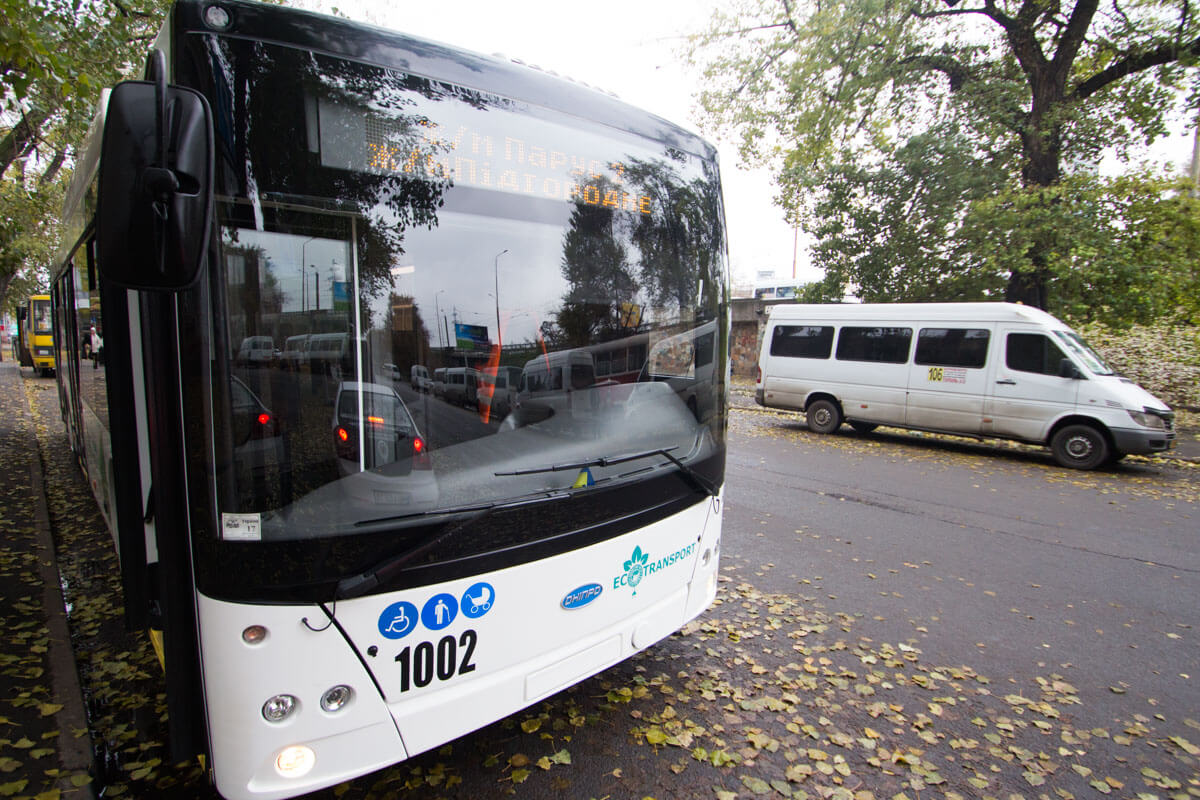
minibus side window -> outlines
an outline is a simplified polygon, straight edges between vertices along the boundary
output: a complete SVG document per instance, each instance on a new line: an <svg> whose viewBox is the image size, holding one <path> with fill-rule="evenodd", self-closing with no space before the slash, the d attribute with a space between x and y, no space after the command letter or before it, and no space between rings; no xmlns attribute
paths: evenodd
<svg viewBox="0 0 1200 800"><path fill-rule="evenodd" d="M1052 340L1041 334L1011 333L1007 335L1006 348L1006 365L1013 370L1058 376L1061 362L1066 357Z"/></svg>
<svg viewBox="0 0 1200 800"><path fill-rule="evenodd" d="M831 326L801 326L777 325L773 331L770 350L772 356L827 359L831 354L835 328Z"/></svg>
<svg viewBox="0 0 1200 800"><path fill-rule="evenodd" d="M836 356L838 360L862 361L900 364L908 361L912 332L912 328L882 327L843 327L840 332L837 345Z"/></svg>
<svg viewBox="0 0 1200 800"><path fill-rule="evenodd" d="M924 365L975 368L985 367L990 333L988 329L927 328L920 331L914 360L917 365Z"/></svg>

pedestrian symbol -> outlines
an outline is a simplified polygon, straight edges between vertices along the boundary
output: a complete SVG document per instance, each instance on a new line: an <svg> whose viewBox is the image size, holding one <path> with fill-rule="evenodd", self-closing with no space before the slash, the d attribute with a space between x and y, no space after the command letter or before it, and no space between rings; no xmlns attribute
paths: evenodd
<svg viewBox="0 0 1200 800"><path fill-rule="evenodd" d="M434 596L425 603L421 613L421 620L427 629L434 630L440 630L450 625L458 615L458 601L453 595L442 593Z"/></svg>

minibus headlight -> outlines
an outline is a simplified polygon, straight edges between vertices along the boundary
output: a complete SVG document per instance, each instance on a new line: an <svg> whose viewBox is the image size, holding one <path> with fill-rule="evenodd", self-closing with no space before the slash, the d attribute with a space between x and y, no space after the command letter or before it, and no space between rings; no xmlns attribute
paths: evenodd
<svg viewBox="0 0 1200 800"><path fill-rule="evenodd" d="M1129 409L1128 413L1135 422L1145 427L1163 430L1166 428L1165 421L1159 416L1155 414L1143 411L1137 411Z"/></svg>

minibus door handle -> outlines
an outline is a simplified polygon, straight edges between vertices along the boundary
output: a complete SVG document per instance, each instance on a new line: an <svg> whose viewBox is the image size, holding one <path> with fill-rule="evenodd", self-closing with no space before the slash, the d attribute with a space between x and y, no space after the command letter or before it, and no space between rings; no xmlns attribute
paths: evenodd
<svg viewBox="0 0 1200 800"><path fill-rule="evenodd" d="M1005 378L995 381L999 385L1016 385L1016 381L1010 378Z"/></svg>

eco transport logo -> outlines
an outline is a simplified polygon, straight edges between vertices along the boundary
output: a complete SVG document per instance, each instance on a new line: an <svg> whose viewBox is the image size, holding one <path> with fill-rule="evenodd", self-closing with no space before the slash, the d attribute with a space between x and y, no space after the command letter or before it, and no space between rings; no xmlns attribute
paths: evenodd
<svg viewBox="0 0 1200 800"><path fill-rule="evenodd" d="M616 590L623 586L628 586L636 596L636 589L642 582L664 569L682 561L694 554L697 544L695 542L655 561L650 560L649 553L636 546L629 560L625 561L623 565L624 573L613 577L613 589Z"/></svg>

